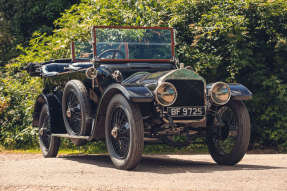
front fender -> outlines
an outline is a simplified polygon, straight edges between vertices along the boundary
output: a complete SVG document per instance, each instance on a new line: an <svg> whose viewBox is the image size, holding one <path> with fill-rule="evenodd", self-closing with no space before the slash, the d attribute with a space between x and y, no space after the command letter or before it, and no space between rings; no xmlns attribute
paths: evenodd
<svg viewBox="0 0 287 191"><path fill-rule="evenodd" d="M115 93L119 93L123 94L126 98L128 100L132 102L137 102L135 103L142 102L152 102L154 99L152 92L146 87L144 86L123 86L120 84L113 84L107 88L103 94L103 99L106 95L110 95Z"/></svg>
<svg viewBox="0 0 287 191"><path fill-rule="evenodd" d="M228 83L229 86L231 91L231 99L234 100L248 100L252 99L252 95L253 95L251 91L248 88L241 84L237 83ZM208 93L210 89L213 84L213 83L207 85L207 91ZM208 95L210 95L209 92Z"/></svg>
<svg viewBox="0 0 287 191"><path fill-rule="evenodd" d="M248 88L241 84L237 83L232 83L234 84L228 84L230 88L231 92L231 99L234 100L248 100L252 99L253 94L252 93Z"/></svg>
<svg viewBox="0 0 287 191"><path fill-rule="evenodd" d="M96 118L92 127L90 140L94 140L93 139L97 140L103 138L104 138L105 134L105 119L107 108L108 105L110 101L115 94L121 94L126 97L125 98L131 102L138 103L146 103L151 102L154 100L152 92L147 88L143 86L123 86L120 84L112 84L105 90L101 98L97 111Z"/></svg>

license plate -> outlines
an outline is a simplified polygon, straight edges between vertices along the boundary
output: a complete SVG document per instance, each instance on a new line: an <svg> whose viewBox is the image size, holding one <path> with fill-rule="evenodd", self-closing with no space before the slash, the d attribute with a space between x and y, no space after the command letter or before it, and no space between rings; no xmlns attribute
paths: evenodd
<svg viewBox="0 0 287 191"><path fill-rule="evenodd" d="M193 106L195 107L168 107L167 110L167 114L172 117L179 117L196 116L204 116L205 114L205 107Z"/></svg>

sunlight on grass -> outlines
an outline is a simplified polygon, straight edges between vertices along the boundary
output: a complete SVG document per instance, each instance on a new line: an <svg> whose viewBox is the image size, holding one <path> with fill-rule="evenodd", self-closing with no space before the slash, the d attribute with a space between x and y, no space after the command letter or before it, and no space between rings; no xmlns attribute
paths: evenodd
<svg viewBox="0 0 287 191"><path fill-rule="evenodd" d="M144 152L144 154L204 154L208 153L207 147L204 145L191 145L184 147L180 148L172 147L167 145L161 144L158 144L154 145L145 145ZM71 154L100 154L107 153L105 146L103 143L93 144L89 143L88 145L82 146L77 147L75 146L68 148L61 148L60 146L59 153L60 155ZM0 147L0 153L6 153L27 154L42 154L41 150L39 148L23 149L6 149L2 147Z"/></svg>

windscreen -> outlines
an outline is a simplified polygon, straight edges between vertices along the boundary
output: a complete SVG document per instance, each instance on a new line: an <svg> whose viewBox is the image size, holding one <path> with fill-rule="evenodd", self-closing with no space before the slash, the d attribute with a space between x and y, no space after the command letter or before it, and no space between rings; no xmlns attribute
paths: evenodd
<svg viewBox="0 0 287 191"><path fill-rule="evenodd" d="M96 56L101 59L110 59L115 60L122 59L126 60L147 59L172 59L172 35L170 29L146 28L95 28L96 48Z"/></svg>
<svg viewBox="0 0 287 191"><path fill-rule="evenodd" d="M74 44L75 54L75 58L78 60L89 60L93 58L93 52L92 43L86 40L87 41L83 40L77 40L79 41L75 41Z"/></svg>

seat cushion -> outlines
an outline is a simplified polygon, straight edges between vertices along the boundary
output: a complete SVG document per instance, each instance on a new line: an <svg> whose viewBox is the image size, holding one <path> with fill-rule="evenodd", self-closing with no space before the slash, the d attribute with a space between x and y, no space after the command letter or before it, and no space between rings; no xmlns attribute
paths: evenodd
<svg viewBox="0 0 287 191"><path fill-rule="evenodd" d="M65 72L67 67L70 65L66 63L50 63L48 64L47 64L43 66L42 67L42 73L44 76L48 76L55 75L62 72Z"/></svg>
<svg viewBox="0 0 287 191"><path fill-rule="evenodd" d="M93 66L93 64L89 62L79 62L77 63L73 63L72 66L75 67L84 68L88 68Z"/></svg>

